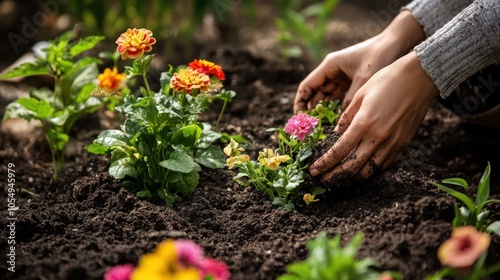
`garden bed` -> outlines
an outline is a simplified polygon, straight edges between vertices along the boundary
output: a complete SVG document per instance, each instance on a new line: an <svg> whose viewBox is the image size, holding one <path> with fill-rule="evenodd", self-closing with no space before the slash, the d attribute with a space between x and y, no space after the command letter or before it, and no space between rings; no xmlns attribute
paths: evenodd
<svg viewBox="0 0 500 280"><path fill-rule="evenodd" d="M117 264L136 263L142 254L149 252L161 241L168 238L181 238L193 240L204 248L208 256L225 261L230 268L232 279L274 279L283 273L287 264L307 257L306 241L324 230L331 236L340 233L345 244L357 231L363 231L365 239L358 257L373 257L381 269L398 271L407 279L421 279L441 268L435 252L440 244L450 236L454 200L430 182L450 177L462 177L476 187L488 160L492 167L492 197L499 198L500 138L490 130L464 124L451 113L436 103L432 107L410 146L396 167L366 182L336 187L336 191L319 196L319 201L296 211L278 210L266 202L267 197L249 187L244 188L232 181L234 170L202 170L199 186L192 195L170 210L160 201L140 199L120 187L120 183L107 173L108 157L88 154L84 148L92 142L102 129L109 127L112 122L102 111L78 122L72 132L75 141L70 143L69 156L59 181L51 183L51 162L43 134L38 133L22 136L22 132L12 133L4 127L0 136L0 173L6 178L8 163L14 163L16 175L16 204L20 207L16 212L16 273L5 273L9 279L101 279L106 269ZM257 56L243 50L222 50L206 53L207 58L220 64L226 72L226 88L237 92L222 121L221 130L240 134L250 141L246 151L254 155L261 149L277 143L273 133L265 132L266 128L283 126L292 113L292 103L298 83L308 73L304 69ZM494 238L489 257L493 261L500 259L498 238ZM203 116L205 120L214 122L218 113L214 109ZM493 220L500 219L499 206L491 206ZM2 183L1 196L6 198L6 184ZM0 242L2 248L8 248L7 240L3 237ZM2 237L8 236L8 228L2 227ZM6 204L2 202L2 213L6 216ZM25 188L37 195L31 195L20 190ZM1 268L7 269L4 260Z"/></svg>
<svg viewBox="0 0 500 280"><path fill-rule="evenodd" d="M284 273L287 264L305 259L307 255L306 242L324 230L330 237L340 233L344 245L358 232L363 232L364 238L358 258L373 257L380 269L400 272L404 279L421 279L441 269L436 250L451 234L455 200L430 183L451 177L464 177L472 186L473 194L489 160L492 168L491 181L492 198L500 199L500 139L498 131L465 124L436 101L397 166L365 182L333 186L331 192L316 197L320 200L307 207L297 207L294 211L278 210L269 203L266 195L250 187L243 187L232 181L237 171L225 169L202 169L198 188L191 195L170 209L162 201L141 199L128 192L108 173L109 157L90 154L85 149L103 130L116 127L120 124L110 113L101 110L78 121L71 132L66 164L57 182L52 182L52 164L48 145L41 130L21 120L10 120L0 125L0 194L3 201L7 198L7 181L9 164L14 165L16 182L15 241L15 274L7 271L7 249L3 249L1 266L7 279L102 279L106 270L118 264L131 263L135 265L143 254L150 252L162 241L169 238L192 240L204 248L207 256L224 261L229 267L233 280L248 280L273 279ZM263 20L258 21L255 35L245 23L238 23L243 17L234 16L235 22L222 26L221 41L231 41L222 46L210 43L193 48L204 50L198 57L208 59L222 66L227 76L223 86L238 93L226 110L219 129L232 134L240 134L249 141L246 151L255 159L259 150L277 145L277 137L265 129L283 126L292 114L293 99L299 83L311 70L313 64L295 61L286 62L255 50L275 48L275 10L269 8L269 1L259 1L259 12ZM380 31L387 22L374 21L374 13L345 4L335 10L335 23L329 26L328 49L333 50L348 46ZM27 95L30 86L50 86L46 80L30 77L19 83L0 82L0 116L4 113L5 106L22 94ZM167 68L158 42L159 52L152 64L151 81ZM500 238L494 236L488 257L489 262L500 262ZM203 121L215 123L221 104L202 115ZM12 228L2 227L1 248L10 248L9 237ZM500 220L500 205L488 205L493 221ZM7 203L1 203L0 210L4 217L8 216ZM2 67L14 60L16 56L12 55L1 63ZM245 38L246 42L234 42L238 36ZM370 1L372 6L383 1ZM498 274L489 278L499 279ZM365 34L369 28L373 34Z"/></svg>

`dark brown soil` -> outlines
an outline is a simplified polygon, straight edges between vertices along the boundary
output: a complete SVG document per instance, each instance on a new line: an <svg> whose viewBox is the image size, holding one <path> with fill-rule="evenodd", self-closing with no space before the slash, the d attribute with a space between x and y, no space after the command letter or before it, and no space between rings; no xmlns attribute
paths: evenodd
<svg viewBox="0 0 500 280"><path fill-rule="evenodd" d="M15 163L17 218L15 226L16 273L6 272L7 227L2 228L0 244L3 249L1 267L8 279L101 279L107 267L124 263L136 263L141 255L152 250L159 242L167 238L188 238L200 244L209 256L221 259L229 265L233 279L274 279L283 273L286 264L306 258L306 241L324 230L331 236L339 232L346 242L359 230L366 236L358 257L373 257L381 269L400 271L406 279L422 279L440 268L436 255L437 248L450 234L454 200L432 185L431 181L457 176L463 177L476 186L488 160L492 166L492 195L498 199L500 191L500 155L498 131L466 125L439 104L434 104L410 146L396 167L365 182L353 184L319 197L319 202L295 211L276 210L266 200L266 196L232 182L233 170L202 170L200 185L191 196L171 209L158 202L139 199L126 191L107 172L108 158L89 154L84 149L106 125L106 118L100 114L91 116L77 124L73 135L77 141L71 144L65 170L57 183L51 183L50 159L42 134L18 137L5 132L0 135L0 160L2 215L6 217L7 164ZM227 76L226 87L238 93L223 119L222 129L231 133L240 133L250 141L249 151L253 152L277 144L273 134L265 132L266 128L282 126L292 114L292 102L298 83L307 73L294 65L285 65L240 51L223 50L208 54L210 59L223 65ZM499 261L499 241L495 237L489 257ZM500 207L491 207L493 220L500 219ZM215 110L205 116L206 120L215 120ZM37 196L26 194L22 189L33 191Z"/></svg>
<svg viewBox="0 0 500 280"><path fill-rule="evenodd" d="M199 186L193 194L171 209L160 202L140 199L121 188L120 183L107 173L108 161L106 157L88 154L84 149L102 130L113 126L113 121L101 112L79 121L72 133L65 168L57 182L53 183L49 150L42 133L32 129L21 121L4 123L0 127L0 212L7 224L7 170L9 162L15 165L16 184L15 239L15 273L7 271L7 263L9 227L2 227L0 241L2 274L8 279L102 279L105 270L117 264L130 263L136 264L141 255L150 251L165 238L183 238L193 240L202 246L210 257L221 259L229 265L233 280L273 279L284 273L285 265L307 258L306 241L324 230L331 236L340 233L345 243L358 231L363 232L365 240L359 252L359 258L370 257L375 259L380 269L398 271L407 279L422 279L440 268L436 253L440 244L450 236L454 200L430 183L449 177L464 177L475 188L489 160L492 166L491 191L493 198L500 198L500 131L466 125L436 102L431 109L409 148L394 168L366 182L353 183L348 180L336 185L311 206L293 211L277 210L266 201L267 197L251 188L242 187L231 181L236 172L228 170L202 170ZM283 125L292 114L292 104L297 86L311 68L311 63L283 62L269 57L268 53L255 54L256 45L270 46L277 34L273 29L276 10L270 9L267 1L259 1L259 14L262 19L255 24L260 39L248 28L243 29L238 14L222 27L220 41L239 41L214 51L205 48L208 44L200 44L203 51L198 57L209 59L222 65L226 73L225 87L238 92L222 120L221 130L241 134L250 141L247 149L253 157L263 148L276 145L276 137L265 129ZM376 10L387 8L386 1L369 1L370 13L344 1L332 17L336 22L329 26L330 35L326 38L329 49L334 50L351 45L379 32L389 22L379 20ZM43 84L47 81L30 78L18 84L0 82L0 116L4 111L6 104L18 96L17 92L27 93L29 86ZM0 33L18 32L25 14L34 14L30 6L22 6L16 17L8 17ZM491 262L500 261L500 238L494 237L488 258ZM1 69L15 60L10 44L2 44L0 48L6 55L0 63ZM214 104L216 108L203 116L204 120L214 122L221 104ZM150 75L151 80L166 68L165 61L156 60L158 70ZM500 220L500 206L491 205L492 220ZM33 38L32 42L55 37L52 33L45 38ZM247 46L254 52L242 51L238 46ZM23 44L22 53L29 48ZM500 279L499 274L489 279ZM358 3L368 1L348 1Z"/></svg>

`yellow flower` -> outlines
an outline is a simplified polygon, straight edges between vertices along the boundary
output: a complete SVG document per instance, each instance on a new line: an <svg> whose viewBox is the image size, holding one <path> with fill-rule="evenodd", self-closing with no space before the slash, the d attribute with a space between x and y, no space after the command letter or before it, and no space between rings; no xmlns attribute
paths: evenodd
<svg viewBox="0 0 500 280"><path fill-rule="evenodd" d="M242 155L240 155L228 158L226 161L227 165L228 163L228 168L230 169L234 168L234 165L237 164L242 164L242 163L250 161L250 157L248 155L244 154Z"/></svg>
<svg viewBox="0 0 500 280"><path fill-rule="evenodd" d="M238 155L242 154L240 152L245 150L243 148L239 148L239 143L237 142L232 138L231 137L230 142L223 150L224 154L225 154L230 157Z"/></svg>
<svg viewBox="0 0 500 280"><path fill-rule="evenodd" d="M289 161L291 159L290 156L286 155L281 155L275 154L273 150L272 149L264 148L262 152L259 152L259 154L258 159L261 164L268 168L272 170L277 170L280 164L283 162Z"/></svg>
<svg viewBox="0 0 500 280"><path fill-rule="evenodd" d="M152 280L199 280L201 276L201 273L199 269L192 267L185 267L180 265L178 261L178 254L176 249L174 240L166 240L159 244L153 253L143 255L140 260L137 268L133 272L130 280L145 280L143 279Z"/></svg>
<svg viewBox="0 0 500 280"><path fill-rule="evenodd" d="M110 68L106 68L103 73L99 74L97 78L99 82L99 86L104 92L109 93L113 93L122 89L125 85L126 74L119 74L117 69L115 66L112 71Z"/></svg>
<svg viewBox="0 0 500 280"><path fill-rule="evenodd" d="M315 199L315 196L309 193L305 193L307 194L304 194L303 198L304 202L308 205L313 202L316 202L320 199Z"/></svg>
<svg viewBox="0 0 500 280"><path fill-rule="evenodd" d="M134 28L128 30L120 35L116 42L117 46L117 52L121 54L121 58L124 60L128 58L134 59L138 59L142 57L145 52L150 52L152 49L152 45L156 43L156 38L152 37L153 33L150 30L142 28L140 29Z"/></svg>
<svg viewBox="0 0 500 280"><path fill-rule="evenodd" d="M457 268L467 268L472 266L487 249L490 244L491 238L489 234L477 231L474 226L464 226L453 229L451 238L444 242L438 249L438 258L442 264L442 265Z"/></svg>
<svg viewBox="0 0 500 280"><path fill-rule="evenodd" d="M186 69L181 69L178 73L174 73L174 74L170 81L170 86L174 91L179 92L185 91L188 95L194 90L199 90L199 92L203 92L207 91L210 85L210 79L208 75L202 73L190 68L184 68Z"/></svg>

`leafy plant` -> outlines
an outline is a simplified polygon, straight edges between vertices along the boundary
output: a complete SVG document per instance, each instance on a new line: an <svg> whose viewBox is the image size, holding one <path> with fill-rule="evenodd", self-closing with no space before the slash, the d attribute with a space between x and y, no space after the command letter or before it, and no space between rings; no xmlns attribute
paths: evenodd
<svg viewBox="0 0 500 280"><path fill-rule="evenodd" d="M326 138L321 123L323 116L333 116L331 109L336 110L335 106L325 106L321 103L315 112L319 115L319 119L303 113L294 116L289 119L285 128L271 128L266 131L277 133L279 147L275 150L267 148L260 152L257 161L250 160L250 158L239 145L236 141L232 140L223 152L229 157L226 162L230 169L237 167L239 172L233 179L242 186L252 185L258 190L267 194L274 206L291 210L295 208L295 205L300 197L308 205L312 202L316 201L315 196L324 192L323 188L313 187L310 193L304 191L300 186L309 176L305 171L308 166L306 161L312 154L317 142Z"/></svg>
<svg viewBox="0 0 500 280"><path fill-rule="evenodd" d="M462 178L450 178L442 180L442 183L462 187L466 192L461 192L447 186L437 183L432 182L436 186L462 202L466 206L458 208L457 202L455 205L455 216L452 225L455 228L467 225L474 226L479 231L492 232L500 236L500 221L491 222L489 218L490 211L483 208L488 204L493 203L500 203L500 200L494 199L489 199L490 193L490 179L491 167L489 162L479 182L475 200L473 200L469 194L469 184Z"/></svg>
<svg viewBox="0 0 500 280"><path fill-rule="evenodd" d="M339 0L328 0L312 4L301 10L300 5L302 1L275 0L282 16L276 19L276 25L279 31L278 40L283 47L282 52L283 56L288 57L298 57L302 55L302 51L300 47L294 44L294 40L303 45L308 52L316 61L320 61L327 53L324 46L324 40L329 17L339 2ZM307 22L311 19L315 20L313 26Z"/></svg>
<svg viewBox="0 0 500 280"><path fill-rule="evenodd" d="M277 278L277 280L318 280L341 279L351 280L390 279L400 279L400 274L393 272L380 272L374 267L376 263L373 259L367 258L359 260L355 258L363 239L363 234L359 231L345 247L340 246L341 238L338 233L333 239L329 239L325 232L321 232L316 239L307 241L308 257L305 261L289 264L286 268L287 273Z"/></svg>
<svg viewBox="0 0 500 280"><path fill-rule="evenodd" d="M72 32L68 32L49 42L47 47L43 50L44 56L40 57L33 63L25 63L1 76L1 78L11 78L23 76L50 75L54 80L54 88L31 89L29 97L20 98L7 106L3 120L11 118L23 118L27 120L39 120L49 145L52 157L53 169L53 179L57 180L58 174L64 166L65 154L65 149L69 139L69 133L75 122L80 116L96 111L101 104L100 100L91 96L94 89L93 83L99 71L97 65L101 61L97 58L87 56L83 57L79 54L91 49L105 37L93 36L77 39Z"/></svg>
<svg viewBox="0 0 500 280"><path fill-rule="evenodd" d="M139 88L140 98L131 94L124 97L124 104L116 108L126 115L126 119L119 129L103 131L87 149L94 154L111 154L109 173L117 179L124 179L124 187L142 197L159 197L169 206L194 190L198 184L201 165L210 168L224 168L224 155L213 143L221 137L220 133L215 132L209 124L200 122L197 117L208 108L210 103L217 99L229 102L236 93L222 89L223 72L220 66L205 60L195 60L186 67L180 67L174 71L173 67L161 74L162 91L155 93L151 91L146 77L153 55L141 56L151 50L149 46L138 52L137 48L133 48L132 43L138 40L148 41L152 46L155 42L152 37L148 38L145 34L153 35L149 30L141 29L122 34L118 49L123 58L135 58L131 66L126 67L127 78L142 77L145 86Z"/></svg>
<svg viewBox="0 0 500 280"><path fill-rule="evenodd" d="M435 280L448 279L452 276L454 279L473 280L480 280L494 273L500 271L500 262L487 267L486 264L487 254L491 239L489 233L479 231L473 226L468 225L454 228L451 238L445 241L438 249L438 257L441 263L445 267L433 275L427 276L424 280Z"/></svg>

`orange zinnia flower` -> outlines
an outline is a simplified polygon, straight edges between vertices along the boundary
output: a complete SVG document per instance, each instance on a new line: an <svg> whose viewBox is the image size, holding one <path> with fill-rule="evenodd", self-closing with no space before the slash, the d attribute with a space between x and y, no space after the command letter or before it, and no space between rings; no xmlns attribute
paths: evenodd
<svg viewBox="0 0 500 280"><path fill-rule="evenodd" d="M476 261L487 249L489 247L491 238L489 234L477 231L475 227L471 226L464 226L453 229L451 238L444 242L438 249L438 257L443 265L456 268L467 268L473 265Z"/></svg>
<svg viewBox="0 0 500 280"><path fill-rule="evenodd" d="M141 58L145 52L150 52L152 49L152 45L156 43L156 39L151 35L153 35L152 31L143 28L139 29L134 28L128 30L120 35L116 42L118 45L117 52L121 54L122 59L124 60L128 58L135 59Z"/></svg>
<svg viewBox="0 0 500 280"><path fill-rule="evenodd" d="M220 66L212 62L202 59L201 60L195 59L194 61L188 64L189 67L202 73L209 75L214 75L217 79L221 80L221 81L225 79L225 75Z"/></svg>
<svg viewBox="0 0 500 280"><path fill-rule="evenodd" d="M207 91L210 85L210 79L208 75L202 73L197 71L190 68L184 68L186 69L181 69L178 73L174 73L174 74L170 81L170 87L175 90L173 91L180 92L184 91L189 95L193 90L197 89L201 92Z"/></svg>
<svg viewBox="0 0 500 280"><path fill-rule="evenodd" d="M99 74L97 78L99 82L99 87L104 91L108 93L116 92L117 91L121 89L125 86L125 82L126 76L125 74L119 74L117 69L115 66L112 71L110 68L106 68L103 73Z"/></svg>

